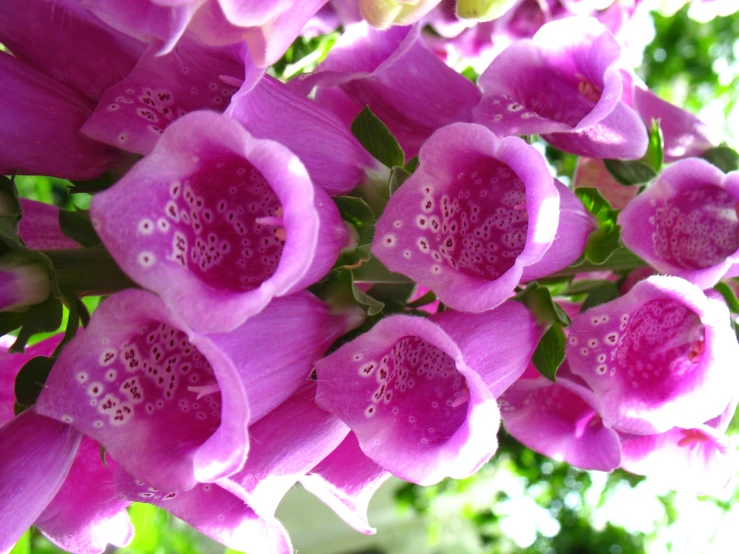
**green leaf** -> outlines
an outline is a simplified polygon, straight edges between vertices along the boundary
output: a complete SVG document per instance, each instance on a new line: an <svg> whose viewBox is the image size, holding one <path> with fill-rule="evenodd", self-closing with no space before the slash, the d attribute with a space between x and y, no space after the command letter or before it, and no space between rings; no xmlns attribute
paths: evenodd
<svg viewBox="0 0 739 554"><path fill-rule="evenodd" d="M647 151L642 160L658 173L662 169L664 157L663 154L663 136L660 125L660 119L652 119L649 134L649 139Z"/></svg>
<svg viewBox="0 0 739 554"><path fill-rule="evenodd" d="M404 154L397 140L386 126L366 105L352 123L351 130L354 135L369 153L379 161L388 167L404 166Z"/></svg>
<svg viewBox="0 0 739 554"><path fill-rule="evenodd" d="M722 295L730 311L734 313L739 313L739 300L736 296L734 292L728 284L722 282L718 282L713 288Z"/></svg>
<svg viewBox="0 0 739 554"><path fill-rule="evenodd" d="M86 181L70 181L74 185L70 190L70 194L85 193L93 194L110 188L116 181L115 177L110 172L106 172L101 176L95 179Z"/></svg>
<svg viewBox="0 0 739 554"><path fill-rule="evenodd" d="M614 179L620 184L628 186L645 183L653 179L657 176L657 172L648 164L641 160L632 160L628 161L603 159L606 168Z"/></svg>
<svg viewBox="0 0 739 554"><path fill-rule="evenodd" d="M49 374L54 363L55 359L50 357L38 356L33 358L22 367L15 380L15 397L17 402L22 406L32 406L36 401L43 388Z"/></svg>
<svg viewBox="0 0 739 554"><path fill-rule="evenodd" d="M593 289L583 303L581 310L584 311L597 306L611 301L619 297L620 292L616 284L608 281L604 281L600 285Z"/></svg>
<svg viewBox="0 0 739 554"><path fill-rule="evenodd" d="M514 298L523 304L535 315L538 325L556 323L565 326L569 326L570 322L570 318L558 304L553 301L550 290L545 287L540 285L536 282L532 282Z"/></svg>
<svg viewBox="0 0 739 554"><path fill-rule="evenodd" d="M726 146L719 146L705 151L701 157L725 172L735 171L735 170L739 169L739 154L734 150Z"/></svg>
<svg viewBox="0 0 739 554"><path fill-rule="evenodd" d="M618 212L612 208L608 201L604 198L598 189L584 187L582 188L577 188L573 191L589 212L594 215L599 223L615 222L617 218Z"/></svg>
<svg viewBox="0 0 739 554"><path fill-rule="evenodd" d="M560 367L565 358L566 337L561 325L555 323L549 328L540 341L533 355L532 361L537 370L545 377L551 381L555 381L558 368Z"/></svg>
<svg viewBox="0 0 739 554"><path fill-rule="evenodd" d="M412 174L405 169L398 166L394 166L391 170L388 185L389 193L391 197L397 190Z"/></svg>
<svg viewBox="0 0 739 554"><path fill-rule="evenodd" d="M355 238L356 246L353 250L341 253L337 261L334 265L334 269L353 269L368 261L371 257L370 250L374 232L374 215L370 206L360 198L348 196L333 197L343 220L352 226L356 232Z"/></svg>
<svg viewBox="0 0 739 554"><path fill-rule="evenodd" d="M16 340L9 350L11 352L23 352L28 341L34 333L51 332L57 330L61 324L63 312L62 305L58 298L52 294L43 302L31 307L24 313L23 324Z"/></svg>
<svg viewBox="0 0 739 554"><path fill-rule="evenodd" d="M621 248L620 236L621 228L618 224L609 228L602 228L595 231L589 236L584 254L587 260L592 263L600 265L606 262L617 249Z"/></svg>
<svg viewBox="0 0 739 554"><path fill-rule="evenodd" d="M94 229L88 211L79 209L75 211L67 210L59 210L59 221L62 233L85 247L97 246L101 244L101 240Z"/></svg>

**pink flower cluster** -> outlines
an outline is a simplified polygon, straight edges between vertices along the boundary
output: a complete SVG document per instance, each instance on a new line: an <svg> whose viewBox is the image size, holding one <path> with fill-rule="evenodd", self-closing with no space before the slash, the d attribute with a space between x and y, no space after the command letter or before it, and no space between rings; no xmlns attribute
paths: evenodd
<svg viewBox="0 0 739 554"><path fill-rule="evenodd" d="M133 501L157 505L230 548L258 553L291 553L290 538L274 514L283 496L298 481L360 533L374 533L366 517L369 499L390 474L424 486L473 474L496 453L499 425L531 449L581 468L609 471L619 467L701 492L717 492L734 478L733 448L724 435L739 400L738 345L726 299L712 287L739 274L739 172L725 172L699 157L718 143L702 121L650 93L623 65L618 32L636 8L636 1L457 2L420 1L284 0L10 0L0 14L0 96L0 174L51 175L80 182L113 175L116 183L93 195L89 220L103 246L84 247L64 232L64 211L0 192L0 216L9 220L20 204L19 239L0 248L0 312L16 316L62 291L70 266L103 252L132 282L102 302L84 329L42 340L22 353L11 353L12 336L3 337L0 360L0 552L7 552L31 524L70 553L90 554L130 542L134 533L125 508ZM269 69L297 37L338 29L341 37L316 70L283 83ZM643 166L653 153L652 120L661 121L656 176L642 193L613 181L612 164ZM579 158L573 189L554 177L532 136ZM626 269L590 255L609 225L622 229L619 250L638 262ZM453 48L472 58L495 52L475 84L442 61ZM582 307L582 292L593 269L621 295L588 309ZM40 359L50 364L32 407L17 396L24 373ZM392 308L370 298L377 284L416 287ZM539 354L557 355L547 338L564 335L556 376L543 377ZM577 188L612 201L599 211L576 195ZM349 202L375 212L369 227L344 208ZM572 319L549 300L548 285ZM84 276L105 286L106 272ZM63 260L52 272L40 259Z"/></svg>

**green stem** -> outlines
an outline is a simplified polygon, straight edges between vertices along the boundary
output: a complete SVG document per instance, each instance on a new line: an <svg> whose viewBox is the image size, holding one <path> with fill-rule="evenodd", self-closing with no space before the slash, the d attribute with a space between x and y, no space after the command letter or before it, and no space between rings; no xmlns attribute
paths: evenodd
<svg viewBox="0 0 739 554"><path fill-rule="evenodd" d="M619 248L602 264L596 264L586 261L576 266L572 266L551 274L542 279L570 276L582 273L597 271L608 271L619 272L630 271L648 265L626 248Z"/></svg>
<svg viewBox="0 0 739 554"><path fill-rule="evenodd" d="M46 251L42 252L53 262L57 283L62 291L78 296L104 296L128 288L135 288L139 286L128 278L118 266L108 252L108 251L101 247Z"/></svg>

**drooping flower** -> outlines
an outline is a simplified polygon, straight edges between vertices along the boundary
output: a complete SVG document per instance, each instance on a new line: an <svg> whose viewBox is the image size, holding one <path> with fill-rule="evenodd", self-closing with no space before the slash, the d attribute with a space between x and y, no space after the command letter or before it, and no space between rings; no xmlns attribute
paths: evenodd
<svg viewBox="0 0 739 554"><path fill-rule="evenodd" d="M121 547L127 546L133 538L134 530L126 510L130 502L119 498L114 494L114 475L117 465L111 457L106 456L105 464L101 458L100 444L89 438L83 437L71 468L61 488L34 523L49 540L64 550L78 554L92 554L103 553L109 543Z"/></svg>
<svg viewBox="0 0 739 554"><path fill-rule="evenodd" d="M569 332L567 355L572 372L583 379L595 394L601 415L606 424L620 431L637 434L657 434L676 427L690 429L719 415L735 394L739 375L732 363L739 353L739 346L729 323L728 310L722 301L706 297L696 285L675 277L653 276L637 283L626 295L591 309L574 318Z"/></svg>
<svg viewBox="0 0 739 554"><path fill-rule="evenodd" d="M390 199L377 225L372 252L390 269L413 278L416 282L433 290L442 302L458 310L478 312L493 308L505 301L522 278L532 279L560 269L575 261L582 251L594 224L582 205L567 188L554 182L547 169L543 157L533 148L517 137L500 138L480 125L459 123L440 129L426 142L421 151L417 170ZM566 209L568 217L560 217L560 206ZM556 246L552 256L546 254Z"/></svg>
<svg viewBox="0 0 739 554"><path fill-rule="evenodd" d="M651 480L657 481L675 489L692 491L701 494L715 494L726 488L728 484L736 480L737 471L739 467L734 448L724 434L736 409L736 399L719 416L701 425L688 429L674 428L656 435L623 435L622 440L623 457L621 467L632 473L649 476Z"/></svg>
<svg viewBox="0 0 739 554"><path fill-rule="evenodd" d="M0 17L0 41L13 55L70 88L93 100L99 100L105 91L128 74L144 51L146 45L110 27L87 10L76 0L42 0L31 2L9 2L4 5Z"/></svg>
<svg viewBox="0 0 739 554"><path fill-rule="evenodd" d="M80 244L62 232L60 224L60 209L56 206L20 197L20 204L22 211L22 217L18 226L18 235L26 246L33 250L55 250L81 248Z"/></svg>
<svg viewBox="0 0 739 554"><path fill-rule="evenodd" d="M736 207L739 200L739 172L724 173L712 164L700 159L686 159L678 162L665 169L648 189L633 200L619 215L619 223L622 227L623 243L660 272L685 278L703 289L711 287L725 275L733 275L738 271L735 267L739 259L739 221Z"/></svg>
<svg viewBox="0 0 739 554"><path fill-rule="evenodd" d="M48 298L52 291L51 280L49 270L40 263L19 253L11 252L0 256L0 311L22 311L31 306L42 302Z"/></svg>
<svg viewBox="0 0 739 554"><path fill-rule="evenodd" d="M259 515L266 518L273 517L277 506L289 489L311 469L338 447L349 431L346 425L334 415L318 407L315 402L316 381L308 381L288 399L257 422L249 427L251 446L246 463L240 471L219 484L243 500Z"/></svg>
<svg viewBox="0 0 739 554"><path fill-rule="evenodd" d="M618 434L604 424L596 409L597 404L592 392L573 378L565 362L558 370L556 383L544 378L532 367L498 399L504 426L509 433L521 443L538 452L555 459L562 460L578 468L611 471L619 466L621 459L621 448Z"/></svg>
<svg viewBox="0 0 739 554"><path fill-rule="evenodd" d="M315 495L330 508L346 523L359 532L369 535L377 531L369 525L367 514L368 505L373 495L391 474L379 466L364 454L354 433L350 433L339 446L300 480L304 488Z"/></svg>
<svg viewBox="0 0 739 554"><path fill-rule="evenodd" d="M131 72L113 86L107 89L95 111L82 128L82 132L91 138L139 154L148 154L167 127L175 120L191 111L205 109L221 112L226 109L237 88L223 80L245 80L245 86L251 86L262 76L262 71L253 67L239 45L224 47L207 47L186 33L171 53L161 56L153 46L145 53Z"/></svg>
<svg viewBox="0 0 739 554"><path fill-rule="evenodd" d="M232 549L257 554L291 554L293 550L287 533L279 521L260 517L240 499L216 484L198 484L190 490L170 492L153 487L143 480L135 478L120 469L116 473L116 488L120 498L132 501L149 503L163 509L182 520L205 535Z"/></svg>
<svg viewBox="0 0 739 554"><path fill-rule="evenodd" d="M471 475L496 452L497 444L494 430L499 420L499 412L494 399L523 372L541 335L532 315L523 305L511 302L495 310L478 315L444 312L429 319L401 315L384 318L370 330L315 364L318 379L317 404L341 418L356 435L363 452L379 466L401 478L422 485L433 484L448 476L459 478Z"/></svg>
<svg viewBox="0 0 739 554"><path fill-rule="evenodd" d="M84 4L110 25L141 40L148 41L157 46L161 55L171 51L189 28L202 41L212 45L225 45L244 41L248 45L251 57L258 66L263 67L275 64L300 33L306 23L328 0L280 0L267 2L260 0L129 0L122 3L115 0L80 0Z"/></svg>
<svg viewBox="0 0 739 554"><path fill-rule="evenodd" d="M8 552L22 535L34 522L52 500L62 486L71 467L82 436L68 425L37 414L31 409L20 414L0 428L0 500L0 552Z"/></svg>
<svg viewBox="0 0 739 554"><path fill-rule="evenodd" d="M594 158L580 157L577 159L574 180L574 188L579 188L583 187L592 188L596 188L615 210L621 210L636 196L639 191L638 187L622 185L616 181L606 168L603 160Z"/></svg>
<svg viewBox="0 0 739 554"><path fill-rule="evenodd" d="M623 77L617 65L620 57L620 47L609 31L594 19L569 18L545 24L532 38L518 41L497 56L477 81L484 92L482 100L475 110L475 120L502 136L517 134L539 134L556 148L579 155L601 158L636 159L644 156L647 146L646 128L635 111L622 101Z"/></svg>
<svg viewBox="0 0 739 554"><path fill-rule="evenodd" d="M78 131L92 111L92 102L49 76L5 52L0 52L0 80L4 83L0 92L0 135L13 138L4 141L0 157L0 174L40 174L69 179L87 180L98 177L118 161L118 154L115 149L85 137Z"/></svg>
<svg viewBox="0 0 739 554"><path fill-rule="evenodd" d="M315 102L292 91L289 87L266 75L255 87L245 83L233 98L226 114L238 121L255 137L274 140L284 145L297 155L308 171L313 182L332 195L347 193L367 180L368 171L378 171L382 167L364 148L337 116Z"/></svg>
<svg viewBox="0 0 739 554"><path fill-rule="evenodd" d="M383 32L374 29L365 24L358 24L347 28L316 72L302 79L306 94L315 84L319 87L316 93L316 101L333 110L337 93L344 96L342 111L352 118L366 105L386 124L398 140L408 158L415 156L423 143L436 129L455 122L472 120L472 108L479 102L480 94L474 84L448 67L424 46L418 26L406 27L395 27Z"/></svg>
<svg viewBox="0 0 739 554"><path fill-rule="evenodd" d="M378 29L386 29L394 25L410 25L418 21L435 7L441 0L359 0L359 6L362 16L369 24Z"/></svg>
<svg viewBox="0 0 739 554"><path fill-rule="evenodd" d="M288 397L308 377L312 364L336 338L360 322L351 314L331 314L328 306L306 292L274 301L264 312L228 334L197 335L169 314L160 299L142 290L128 290L112 296L96 310L87 329L64 348L54 366L35 407L38 412L62 421L100 442L124 470L156 487L175 492L192 488L196 482L213 482L237 472L244 464L249 444L247 426L263 417Z"/></svg>
<svg viewBox="0 0 739 554"><path fill-rule="evenodd" d="M322 189L314 187L306 170L297 157L279 143L254 138L235 121L211 112L196 112L183 117L168 128L152 152L132 168L117 184L94 197L90 212L101 239L123 270L136 282L160 295L170 309L197 331L229 331L263 309L272 298L296 292L318 281L327 273L348 241L348 232L334 203ZM119 209L136 198L136 209Z"/></svg>

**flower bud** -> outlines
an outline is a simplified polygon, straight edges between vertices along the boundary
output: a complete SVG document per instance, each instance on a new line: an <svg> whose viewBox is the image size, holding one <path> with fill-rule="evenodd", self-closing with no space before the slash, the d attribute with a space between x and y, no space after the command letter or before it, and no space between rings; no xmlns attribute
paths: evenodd
<svg viewBox="0 0 739 554"><path fill-rule="evenodd" d="M30 306L44 301L51 292L51 283L48 270L39 263L33 261L19 254L12 253L0 256L0 310L16 312L21 311Z"/></svg>

